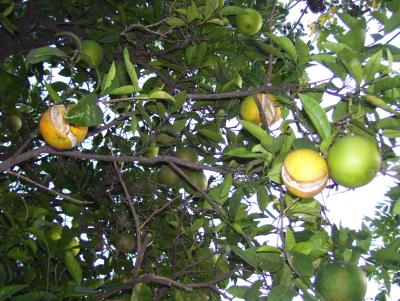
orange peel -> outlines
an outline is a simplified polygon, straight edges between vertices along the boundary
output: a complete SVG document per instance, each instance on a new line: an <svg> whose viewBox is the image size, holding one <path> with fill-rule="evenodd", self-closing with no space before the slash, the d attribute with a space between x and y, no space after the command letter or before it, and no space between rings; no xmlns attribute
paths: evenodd
<svg viewBox="0 0 400 301"><path fill-rule="evenodd" d="M87 127L80 126L71 124L65 119L64 115L67 110L64 105L54 105L47 110L42 116L40 120L39 126L40 132L45 142L54 148L59 149L66 149L73 148L84 140L86 136L88 129Z"/></svg>
<svg viewBox="0 0 400 301"><path fill-rule="evenodd" d="M275 103L275 99L276 99L273 95L269 94L262 93L258 93L257 96L265 115L268 126L270 126L279 120L281 115L281 111L279 107ZM251 122L255 124L260 124L262 119L261 120L261 115L256 102L253 96L248 96L241 102L240 114L242 118L247 121Z"/></svg>

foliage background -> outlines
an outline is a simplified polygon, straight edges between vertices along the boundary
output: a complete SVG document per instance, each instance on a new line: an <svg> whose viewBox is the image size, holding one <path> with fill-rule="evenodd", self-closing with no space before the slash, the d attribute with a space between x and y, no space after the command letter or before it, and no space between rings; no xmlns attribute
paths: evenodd
<svg viewBox="0 0 400 301"><path fill-rule="evenodd" d="M383 288L375 300L385 300L392 286L399 283L399 234L400 192L397 186L388 192L377 209L377 216L369 219L360 231L332 225L326 217L324 207L315 199L297 199L287 192L280 179L281 162L290 150L309 147L325 154L334 140L345 134L358 134L378 141L383 158L382 173L398 182L398 158L392 149L398 145L400 78L394 64L400 60L400 49L392 43L400 32L400 1L292 1L285 3L269 1L20 1L2 0L0 4L1 115L4 134L1 138L0 251L0 300L113 300L219 300L235 297L251 300L291 300L297 296L309 301L319 298L313 287L313 277L328 261L341 260L362 264L368 276L380 280ZM59 151L46 146L38 133L37 124L44 111L54 103L78 103L70 120L90 126L89 138L72 151ZM270 129L263 124L259 127L239 120L240 99L258 92L274 93L282 110L282 122ZM235 30L235 15L243 13L242 8L251 6L262 14L264 22L261 31L253 36L243 35ZM105 58L98 68L90 69L79 61L80 40L97 40L104 48ZM286 18L293 6L309 7L303 14L314 14L316 22L311 24L311 38L301 18L290 23ZM166 164L181 175L181 184L171 188L160 181L159 169ZM304 70L315 64L325 65L333 77L310 83ZM177 149L194 148L200 156L200 162L188 162L176 157ZM194 170L208 170L208 189L204 190L191 180ZM12 114L22 117L23 127L16 133L5 128L5 118ZM327 95L335 95L336 103L328 106L323 102ZM365 43L365 31L374 42ZM122 238L135 239L125 246ZM378 32L368 25L378 22ZM330 181L328 189L337 189L336 184Z"/></svg>

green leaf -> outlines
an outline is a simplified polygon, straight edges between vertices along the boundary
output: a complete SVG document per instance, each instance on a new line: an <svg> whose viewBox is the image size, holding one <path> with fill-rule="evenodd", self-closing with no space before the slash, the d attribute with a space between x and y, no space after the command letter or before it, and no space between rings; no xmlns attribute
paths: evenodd
<svg viewBox="0 0 400 301"><path fill-rule="evenodd" d="M267 206L272 200L270 194L265 188L265 187L260 186L257 191L257 202L260 210L263 211L265 210Z"/></svg>
<svg viewBox="0 0 400 301"><path fill-rule="evenodd" d="M324 139L328 138L331 134L331 126L325 111L316 100L308 96L303 94L299 94L303 107L308 116L318 133L321 138Z"/></svg>
<svg viewBox="0 0 400 301"><path fill-rule="evenodd" d="M47 292L43 291L32 291L34 292L29 292L25 294L16 296L11 300L16 301L38 301L47 300L45 301L52 300L56 300L57 298L56 296Z"/></svg>
<svg viewBox="0 0 400 301"><path fill-rule="evenodd" d="M137 74L133 65L130 59L129 52L127 48L124 48L124 52L123 53L125 66L127 71L135 90L134 92L139 91L140 89L138 83L138 79Z"/></svg>
<svg viewBox="0 0 400 301"><path fill-rule="evenodd" d="M392 108L382 99L376 96L370 95L368 95L363 98L368 102L368 103L376 107L378 107L388 112L396 114L398 113Z"/></svg>
<svg viewBox="0 0 400 301"><path fill-rule="evenodd" d="M175 101L174 97L173 97L168 93L164 91L155 91L151 93L150 94L148 97L150 99L166 99L170 100L174 102Z"/></svg>
<svg viewBox="0 0 400 301"><path fill-rule="evenodd" d="M91 126L96 126L101 124L103 120L103 113L99 107L97 103L97 94L89 94L83 96L74 107L65 114L65 118L73 124L90 127Z"/></svg>
<svg viewBox="0 0 400 301"><path fill-rule="evenodd" d="M147 284L143 283L139 283L135 285L132 291L130 301L149 301L153 300L152 297L152 293L151 289Z"/></svg>
<svg viewBox="0 0 400 301"><path fill-rule="evenodd" d="M67 269L72 278L77 284L81 284L82 280L82 269L79 263L75 258L71 251L66 251L65 254L64 261Z"/></svg>
<svg viewBox="0 0 400 301"><path fill-rule="evenodd" d="M294 62L298 61L297 60L296 48L295 47L292 41L287 37L283 36L279 37L272 34L270 35L272 39L272 40L284 50L288 55L290 59Z"/></svg>
<svg viewBox="0 0 400 301"><path fill-rule="evenodd" d="M213 141L220 143L225 143L225 141L223 137L219 131L215 131L207 129L198 129L198 131L199 133L207 138L211 139Z"/></svg>
<svg viewBox="0 0 400 301"><path fill-rule="evenodd" d="M241 286L233 285L227 289L228 293L229 293L235 297L242 298L243 300L246 294L249 289L249 287L247 286Z"/></svg>
<svg viewBox="0 0 400 301"><path fill-rule="evenodd" d="M202 63L204 59L207 54L208 49L208 45L207 42L204 41L200 43L196 46L196 51L195 64L196 66L200 66Z"/></svg>
<svg viewBox="0 0 400 301"><path fill-rule="evenodd" d="M360 61L355 57L354 57L349 61L342 61L346 68L351 74L356 81L358 85L359 86L360 86L363 78L363 70Z"/></svg>
<svg viewBox="0 0 400 301"><path fill-rule="evenodd" d="M308 46L307 45L301 38L297 38L295 44L298 62L299 65L306 65L310 59L310 55Z"/></svg>
<svg viewBox="0 0 400 301"><path fill-rule="evenodd" d="M185 25L185 23L182 19L174 17L169 19L165 22L169 25L173 27L180 27Z"/></svg>
<svg viewBox="0 0 400 301"><path fill-rule="evenodd" d="M104 96L104 92L111 86L114 79L116 75L116 70L115 63L113 62L108 72L104 78L102 82L101 91Z"/></svg>
<svg viewBox="0 0 400 301"><path fill-rule="evenodd" d="M224 6L221 11L221 15L225 16L234 15L239 15L246 14L246 12L243 8L236 6Z"/></svg>
<svg viewBox="0 0 400 301"><path fill-rule="evenodd" d="M0 288L0 301L4 301L18 292L23 289L29 286L26 284L13 284L15 285L11 285Z"/></svg>
<svg viewBox="0 0 400 301"><path fill-rule="evenodd" d="M278 286L280 285L276 286L273 286L268 295L268 301L291 301L297 294L294 290L288 287Z"/></svg>
<svg viewBox="0 0 400 301"><path fill-rule="evenodd" d="M385 34L387 34L391 32L400 26L400 11L394 12L387 22L385 22L384 26L384 30Z"/></svg>
<svg viewBox="0 0 400 301"><path fill-rule="evenodd" d="M61 101L61 97L58 94L53 88L51 85L52 84L45 83L45 85L46 89L49 94L50 97L53 102L58 103Z"/></svg>
<svg viewBox="0 0 400 301"><path fill-rule="evenodd" d="M274 153L273 144L274 146L274 140L272 136L268 134L265 130L258 126L250 122L243 120L239 120L240 124L251 134L260 141L261 145L268 151L272 153Z"/></svg>
<svg viewBox="0 0 400 301"><path fill-rule="evenodd" d="M302 276L307 279L313 276L313 267L312 260L310 256L295 252L288 252L288 261L289 261L292 268L294 269L297 274Z"/></svg>
<svg viewBox="0 0 400 301"><path fill-rule="evenodd" d="M400 199L398 199L394 204L392 210L392 214L395 215L400 215Z"/></svg>
<svg viewBox="0 0 400 301"><path fill-rule="evenodd" d="M194 61L196 57L196 53L197 47L194 45L190 45L186 47L185 51L185 55L186 61L189 66L192 66Z"/></svg>
<svg viewBox="0 0 400 301"><path fill-rule="evenodd" d="M230 157L249 158L260 158L264 157L264 155L260 153L255 153L245 148L237 148L224 153L225 156Z"/></svg>
<svg viewBox="0 0 400 301"><path fill-rule="evenodd" d="M341 38L340 37L340 41L347 45L352 49L358 53L362 53L362 52L364 48L366 33L364 28L360 27L355 27L350 30Z"/></svg>
<svg viewBox="0 0 400 301"><path fill-rule="evenodd" d="M372 55L370 59L368 61L364 68L364 78L366 82L368 82L372 81L375 77L375 75L379 70L381 66L381 63L383 51L381 50L379 50L379 51Z"/></svg>
<svg viewBox="0 0 400 301"><path fill-rule="evenodd" d="M187 17L188 23L190 23L198 17L197 8L194 2L192 1L190 6L189 7L187 11Z"/></svg>
<svg viewBox="0 0 400 301"><path fill-rule="evenodd" d="M219 195L220 198L225 198L229 193L233 183L233 177L231 173L230 173L225 176L225 177L220 190Z"/></svg>
<svg viewBox="0 0 400 301"><path fill-rule="evenodd" d="M289 227L286 231L285 236L285 249L289 251L294 247L296 243L295 238L291 229Z"/></svg>
<svg viewBox="0 0 400 301"><path fill-rule="evenodd" d="M400 246L400 239L396 239L384 248L372 252L372 256L374 259L392 261L396 262L400 262L400 254L399 250Z"/></svg>
<svg viewBox="0 0 400 301"><path fill-rule="evenodd" d="M318 54L310 56L312 57L310 58L316 61L319 62L330 70L341 79L343 80L347 77L348 73L337 61L335 57L331 55L325 54Z"/></svg>
<svg viewBox="0 0 400 301"><path fill-rule="evenodd" d="M113 95L123 95L130 94L134 93L138 91L137 87L136 87L133 85L127 85L123 86L113 89L112 90L108 92L108 94Z"/></svg>
<svg viewBox="0 0 400 301"><path fill-rule="evenodd" d="M42 46L44 47L37 48L30 51L26 57L26 63L29 64L34 64L46 61L51 58L53 57L57 57L62 58L69 57L63 51L57 48L52 47L48 46Z"/></svg>

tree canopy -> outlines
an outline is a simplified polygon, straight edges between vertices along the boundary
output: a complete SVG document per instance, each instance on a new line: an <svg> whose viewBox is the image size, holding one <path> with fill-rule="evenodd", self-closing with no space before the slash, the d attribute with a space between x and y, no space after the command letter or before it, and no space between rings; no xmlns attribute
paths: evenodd
<svg viewBox="0 0 400 301"><path fill-rule="evenodd" d="M236 298L247 300L320 300L322 293L315 288L315 277L331 262L360 266L367 276L378 281L383 288L374 300L386 300L392 286L400 283L400 188L394 186L377 203L376 216L367 218L358 231L330 223L324 204L313 196L297 194L283 178L285 157L294 150L310 149L325 161L333 145L344 136L362 136L377 152L379 173L399 183L398 151L400 132L400 87L399 64L400 0L292 0L288 1L222 0L54 1L34 0L24 1L2 0L0 6L0 117L1 121L0 170L0 300L232 300ZM325 196L339 187L338 181L328 177L328 167L321 163L324 178L320 188ZM329 76L312 82L307 72L313 65L325 70ZM51 111L53 105L66 105L66 111ZM62 122L67 124L66 133L56 131ZM302 21L310 14L314 20L310 25ZM301 13L294 19L290 14L295 8ZM242 106L245 97L253 106ZM57 112L62 113L60 121L54 121ZM246 113L258 119L248 121Z"/></svg>

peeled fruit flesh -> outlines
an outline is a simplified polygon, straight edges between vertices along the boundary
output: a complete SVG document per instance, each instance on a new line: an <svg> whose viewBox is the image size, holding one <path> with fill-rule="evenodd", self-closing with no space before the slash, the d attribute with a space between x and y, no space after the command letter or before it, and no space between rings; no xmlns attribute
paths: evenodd
<svg viewBox="0 0 400 301"><path fill-rule="evenodd" d="M103 59L104 53L102 46L97 42L93 40L85 40L81 42L80 56L80 60L84 62L87 65L92 68L97 66L100 65Z"/></svg>
<svg viewBox="0 0 400 301"><path fill-rule="evenodd" d="M20 117L16 115L11 115L7 117L5 121L5 124L8 130L16 132L22 127L22 121Z"/></svg>
<svg viewBox="0 0 400 301"><path fill-rule="evenodd" d="M315 286L317 291L322 297L324 301L363 301L367 290L367 280L364 272L357 267L348 263L333 263L326 266L317 274Z"/></svg>
<svg viewBox="0 0 400 301"><path fill-rule="evenodd" d="M270 126L279 120L281 115L281 111L279 107L275 105L275 97L270 94L259 93L257 96L265 115L268 126ZM258 125L262 121L260 112L257 105L256 101L252 96L248 96L241 102L240 114L242 119L253 123Z"/></svg>
<svg viewBox="0 0 400 301"><path fill-rule="evenodd" d="M308 149L299 149L288 154L284 161L281 172L281 177L285 185L290 192L295 195L302 198L308 198L313 197L323 190L326 186L329 177L328 166L324 158L316 152Z"/></svg>
<svg viewBox="0 0 400 301"><path fill-rule="evenodd" d="M328 164L331 177L337 183L348 188L355 188L366 185L374 179L380 169L381 163L381 157L378 149L374 142L362 136L345 136L334 143L328 152Z"/></svg>
<svg viewBox="0 0 400 301"><path fill-rule="evenodd" d="M261 14L257 11L253 9L249 8L247 8L243 10L246 12L245 14L237 15L235 19L236 27L240 33L247 35L253 35L257 33L261 28L263 22Z"/></svg>
<svg viewBox="0 0 400 301"><path fill-rule="evenodd" d="M47 110L41 117L39 126L41 135L46 142L48 144L54 148L59 149L68 149L74 147L83 141L89 128L71 124L63 117L66 111L65 105L54 105Z"/></svg>

